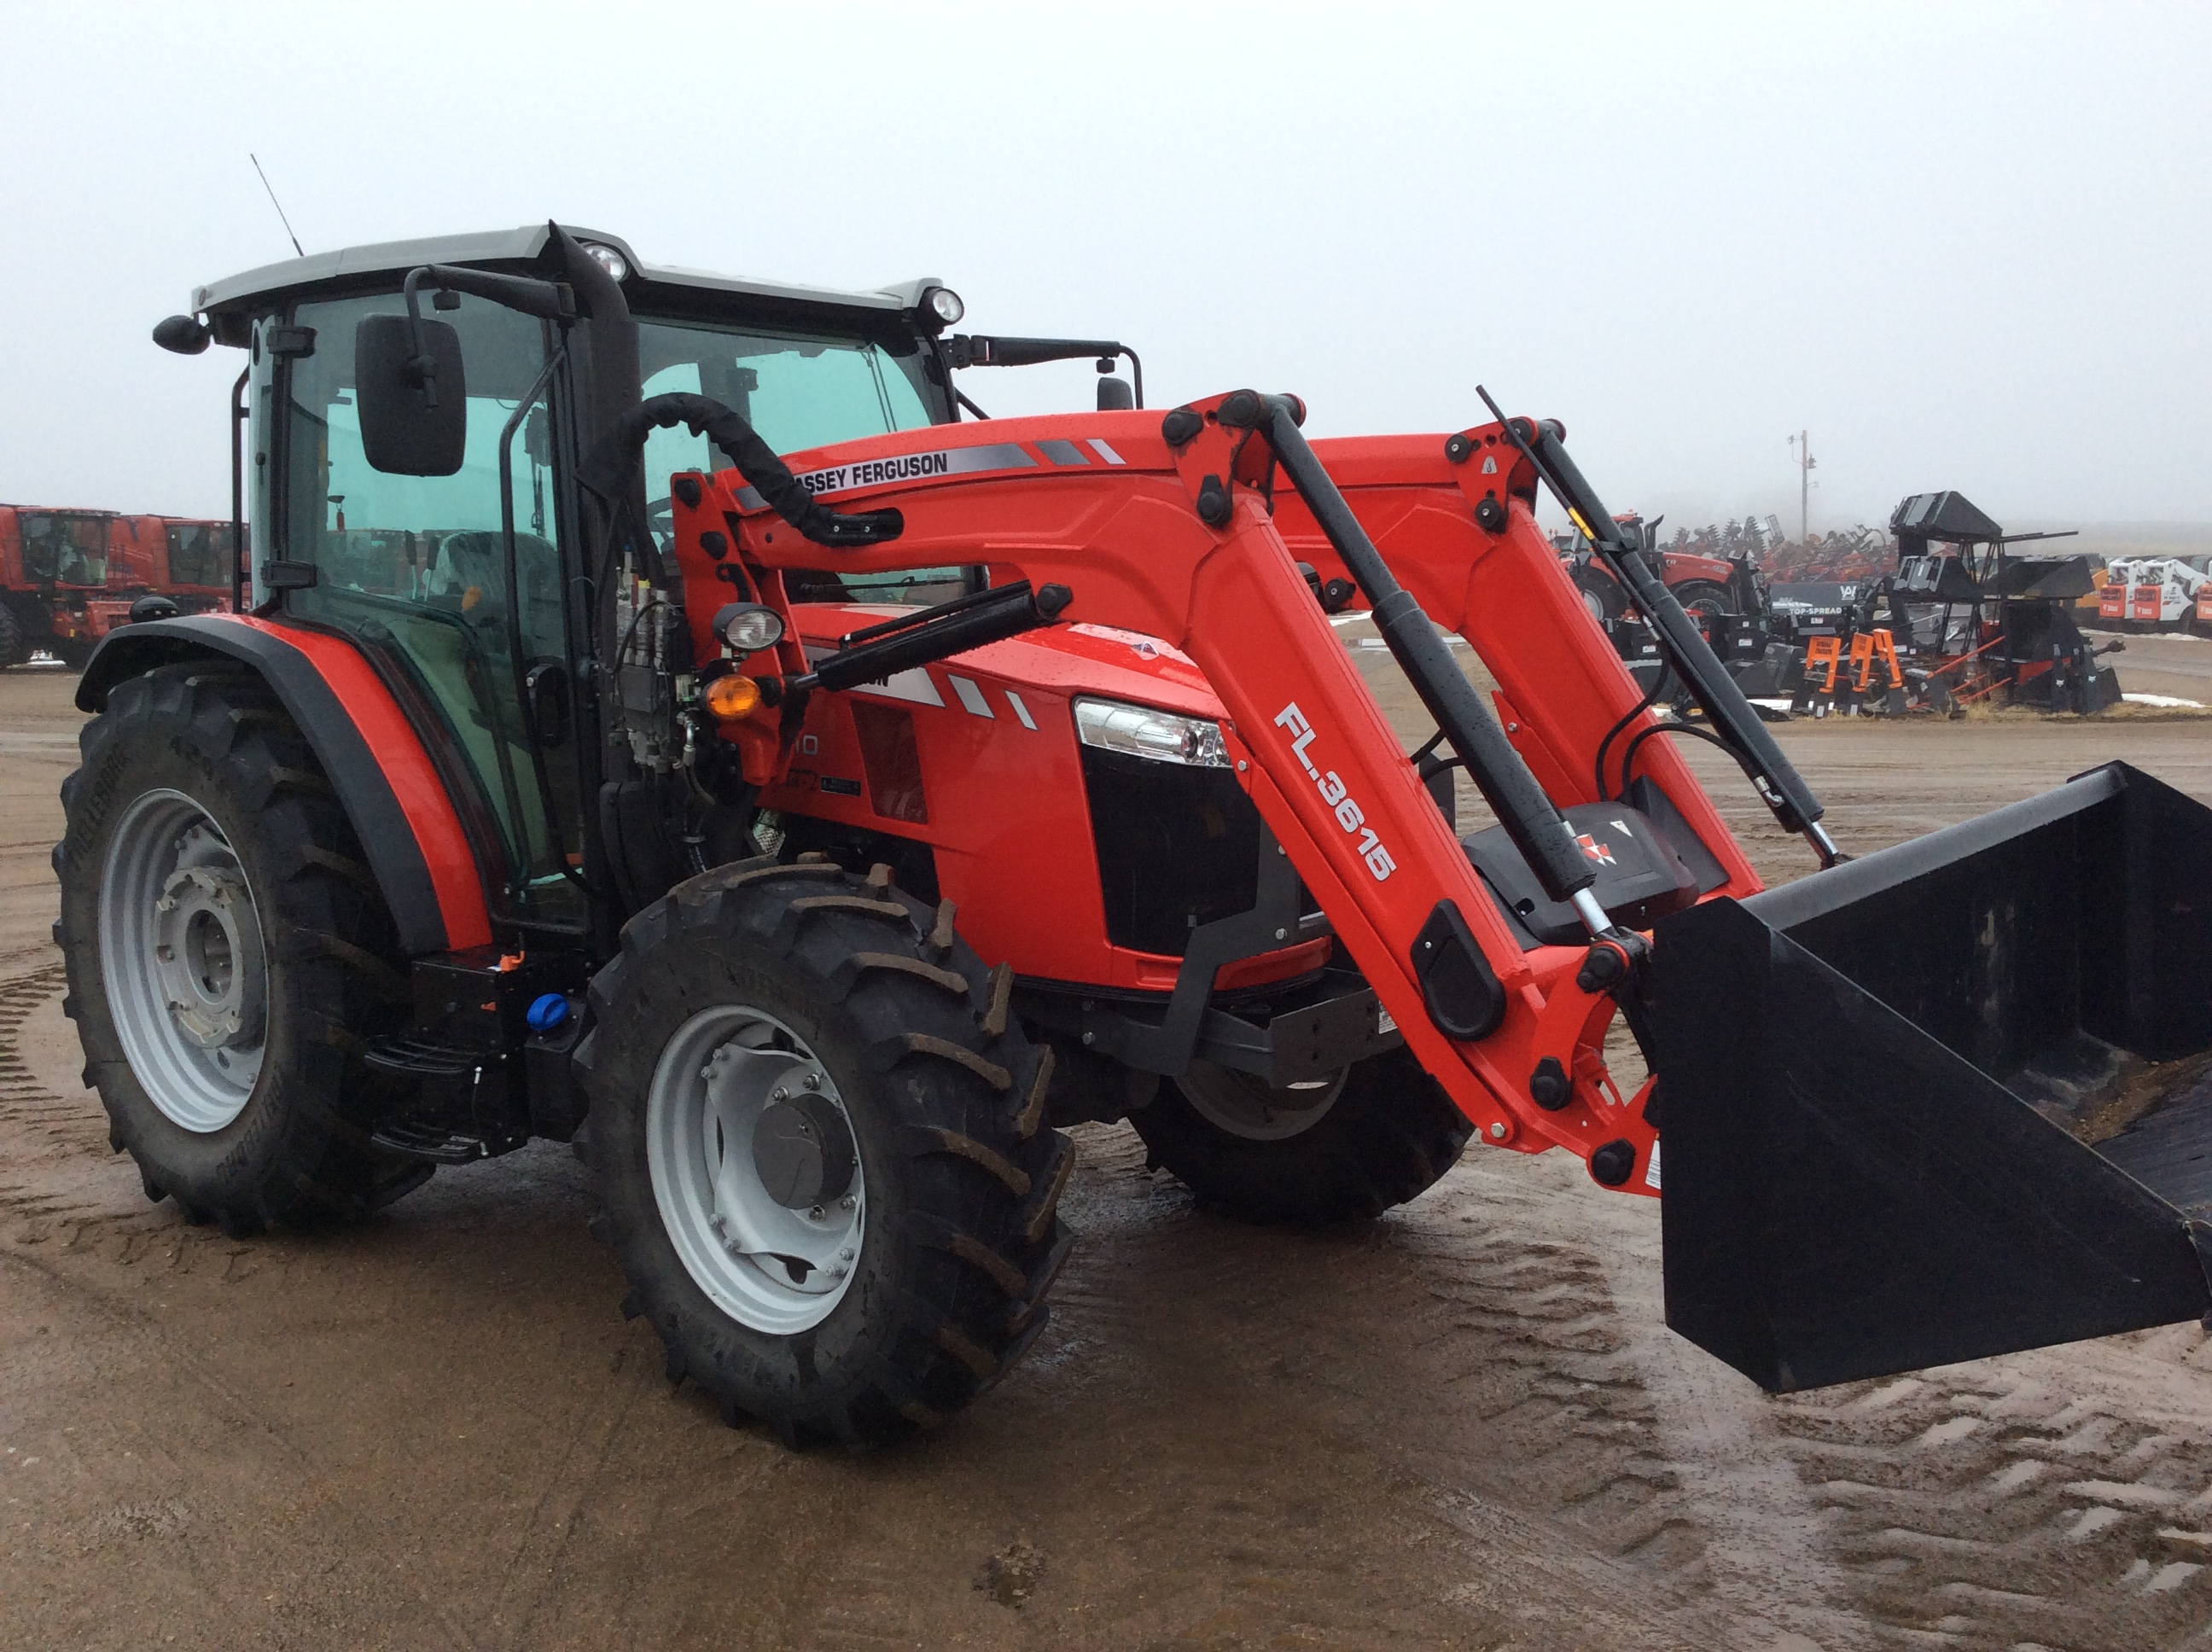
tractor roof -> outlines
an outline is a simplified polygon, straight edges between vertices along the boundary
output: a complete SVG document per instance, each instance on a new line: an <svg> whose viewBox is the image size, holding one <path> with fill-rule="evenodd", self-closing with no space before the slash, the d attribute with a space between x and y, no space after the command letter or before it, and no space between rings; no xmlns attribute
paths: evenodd
<svg viewBox="0 0 2212 1652"><path fill-rule="evenodd" d="M295 289L403 272L424 264L531 264L542 257L550 236L549 226L541 223L510 229L380 243L320 253L260 267L194 289L192 311L218 317L258 310L264 300ZM577 240L611 246L628 261L633 275L623 284L634 302L658 288L672 299L735 294L793 305L892 312L913 308L925 288L941 283L927 277L876 290L847 291L752 280L683 268L645 264L620 237L569 226Z"/></svg>

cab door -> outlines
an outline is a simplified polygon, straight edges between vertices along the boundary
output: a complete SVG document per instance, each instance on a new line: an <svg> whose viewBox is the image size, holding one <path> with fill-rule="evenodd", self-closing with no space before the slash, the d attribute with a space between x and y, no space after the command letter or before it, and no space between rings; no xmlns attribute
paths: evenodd
<svg viewBox="0 0 2212 1652"><path fill-rule="evenodd" d="M397 476L372 470L362 451L353 358L356 326L368 315L405 313L395 294L297 304L279 337L289 352L267 372L274 465L256 500L275 532L264 540L290 586L281 596L289 619L342 633L360 646L414 716L471 831L495 916L510 926L579 932L587 920L580 876L583 814L567 683L573 657L568 592L574 572L554 457L568 387L557 333L546 323L469 295L441 318L460 331L467 367L467 445L459 472L441 478Z"/></svg>

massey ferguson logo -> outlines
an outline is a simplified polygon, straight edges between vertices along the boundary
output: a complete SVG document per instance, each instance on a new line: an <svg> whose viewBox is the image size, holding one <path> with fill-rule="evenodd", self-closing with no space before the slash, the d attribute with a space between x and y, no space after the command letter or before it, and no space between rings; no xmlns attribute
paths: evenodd
<svg viewBox="0 0 2212 1652"><path fill-rule="evenodd" d="M1358 851L1376 881L1383 881L1395 870L1395 862L1372 828L1366 825L1363 809L1348 794L1348 788L1335 771L1321 772L1305 751L1316 734L1295 702L1290 702L1273 720L1274 725L1286 729L1292 737L1291 749L1310 776L1314 779L1323 802L1333 809L1339 824L1347 835L1358 834Z"/></svg>
<svg viewBox="0 0 2212 1652"><path fill-rule="evenodd" d="M1607 844L1598 843L1589 833L1577 835L1577 841L1586 858L1594 863L1605 865L1613 865L1618 864Z"/></svg>

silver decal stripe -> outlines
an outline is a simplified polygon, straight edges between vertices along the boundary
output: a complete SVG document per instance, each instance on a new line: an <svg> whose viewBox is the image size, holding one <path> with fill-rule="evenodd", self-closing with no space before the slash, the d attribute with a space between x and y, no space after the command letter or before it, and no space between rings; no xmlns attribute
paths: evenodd
<svg viewBox="0 0 2212 1652"><path fill-rule="evenodd" d="M1022 698L1013 689L1004 689L1006 698L1024 728L1034 732L1037 726Z"/></svg>
<svg viewBox="0 0 2212 1652"><path fill-rule="evenodd" d="M1088 439L1088 444L1109 465L1121 465L1127 463L1103 439Z"/></svg>
<svg viewBox="0 0 2212 1652"><path fill-rule="evenodd" d="M1038 448L1050 462L1056 465L1087 465L1091 462L1073 442L1062 440L1049 440L1037 442Z"/></svg>
<svg viewBox="0 0 2212 1652"><path fill-rule="evenodd" d="M1036 467L1037 460L1017 444L996 443L875 459L798 474L795 479L816 496L949 476ZM738 490L738 507L747 510L764 507L766 502L757 489L749 486Z"/></svg>
<svg viewBox="0 0 2212 1652"><path fill-rule="evenodd" d="M964 709L971 714L994 720L995 717L977 684L971 679L948 672L947 678Z"/></svg>

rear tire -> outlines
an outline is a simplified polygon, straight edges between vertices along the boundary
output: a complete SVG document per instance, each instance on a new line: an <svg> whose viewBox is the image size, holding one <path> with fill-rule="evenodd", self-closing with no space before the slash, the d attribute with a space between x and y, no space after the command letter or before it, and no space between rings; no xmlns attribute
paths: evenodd
<svg viewBox="0 0 2212 1652"><path fill-rule="evenodd" d="M0 605L0 669L24 663L29 653L21 624L14 613L3 605Z"/></svg>
<svg viewBox="0 0 2212 1652"><path fill-rule="evenodd" d="M1473 1131L1469 1122L1407 1050L1401 1048L1357 1062L1343 1072L1341 1087L1321 1106L1319 1092L1271 1091L1250 1076L1200 1062L1187 1078L1163 1084L1153 1102L1129 1115L1156 1162L1188 1186L1201 1203L1254 1223L1312 1224L1371 1218L1424 1193L1455 1163Z"/></svg>
<svg viewBox="0 0 2212 1652"><path fill-rule="evenodd" d="M1734 612L1733 600L1727 588L1710 581L1698 580L1687 582L1671 588L1680 604L1703 629L1708 629L1711 620Z"/></svg>
<svg viewBox="0 0 2212 1652"><path fill-rule="evenodd" d="M351 829L307 744L263 682L248 672L198 663L164 666L118 683L81 736L82 766L62 785L67 833L53 855L63 892L56 938L64 952L71 1014L110 1123L112 1145L133 1154L149 1198L176 1197L189 1218L246 1234L275 1221L300 1227L367 1213L427 1181L431 1167L374 1149L368 1134L385 1096L358 1059L365 1038L405 1022L404 977L393 957L392 923Z"/></svg>
<svg viewBox="0 0 2212 1652"><path fill-rule="evenodd" d="M1029 1044L1007 1012L1006 973L988 971L927 906L894 890L884 867L864 882L826 861L784 865L757 859L695 877L629 920L619 954L592 981L593 1026L575 1059L590 1103L586 1152L603 1208L592 1228L614 1249L630 1285L624 1312L647 1317L662 1339L671 1379L690 1378L714 1397L726 1422L757 1417L793 1446L824 1439L865 1449L933 1425L992 1386L1047 1322L1044 1297L1071 1242L1056 1207L1074 1159L1072 1142L1042 1124L1049 1058ZM761 1143L778 1099L810 1109L830 1183L778 1184Z"/></svg>

